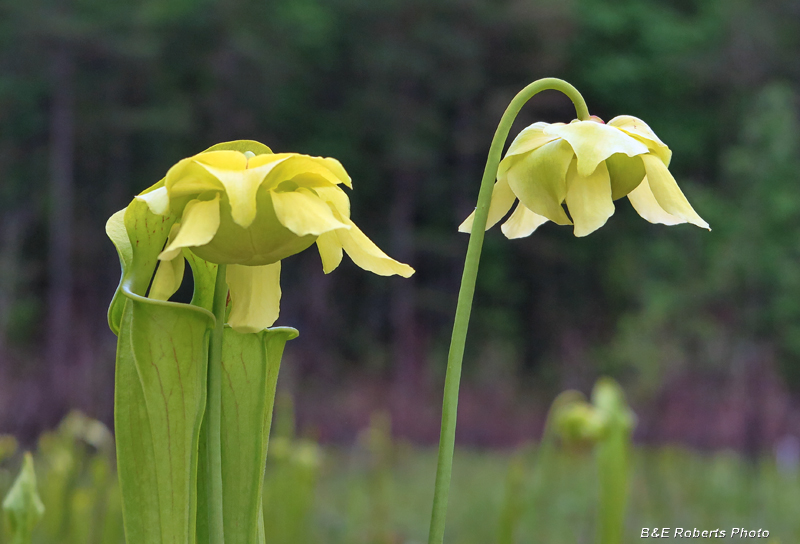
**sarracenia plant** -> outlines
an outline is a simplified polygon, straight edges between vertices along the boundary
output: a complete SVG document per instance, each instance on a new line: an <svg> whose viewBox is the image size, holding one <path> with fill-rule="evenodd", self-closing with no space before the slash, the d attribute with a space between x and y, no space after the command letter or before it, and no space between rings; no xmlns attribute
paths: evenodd
<svg viewBox="0 0 800 544"><path fill-rule="evenodd" d="M220 144L175 164L162 179L109 219L106 231L118 250L123 274L109 311L109 326L118 336L115 382L115 428L126 540L130 544L263 544L262 486L277 376L285 343L299 334L294 328L270 327L278 317L280 296L280 261L317 243L325 273L337 268L345 251L359 267L381 275L411 276L413 269L388 257L350 221L349 199L339 185L351 186L351 180L338 160L289 153L277 154L256 141L239 141ZM185 261L190 263L195 291L189 304L168 301L183 282Z"/></svg>
<svg viewBox="0 0 800 544"><path fill-rule="evenodd" d="M555 401L549 417L548 430L559 436L564 444L587 444L593 447L598 481L597 520L597 544L620 544L623 540L624 519L629 489L631 436L635 425L635 416L628 406L622 388L614 381L607 378L600 378L592 391L591 404L586 401L580 393L573 391L562 393Z"/></svg>
<svg viewBox="0 0 800 544"><path fill-rule="evenodd" d="M45 508L38 494L32 454L26 452L20 473L3 501L2 506L11 536L11 544L31 544L33 530L44 514Z"/></svg>
<svg viewBox="0 0 800 544"><path fill-rule="evenodd" d="M458 300L446 370L439 451L429 538L429 544L443 543L454 448L458 397L462 363L478 268L485 230L499 222L510 210L516 199L520 203L500 229L509 240L528 236L548 220L560 225L573 224L575 236L585 236L601 227L614 212L614 201L626 196L640 216L652 223L671 225L688 222L704 228L709 226L692 208L668 170L672 152L642 120L629 116L617 116L607 124L589 113L584 100L574 87L559 79L545 78L528 85L510 103L500 121L491 144L480 188L476 209L458 229L470 235ZM524 130L515 138L501 162L502 151L512 124L524 104L537 93L548 89L562 92L572 99L578 118L567 124L535 123Z"/></svg>

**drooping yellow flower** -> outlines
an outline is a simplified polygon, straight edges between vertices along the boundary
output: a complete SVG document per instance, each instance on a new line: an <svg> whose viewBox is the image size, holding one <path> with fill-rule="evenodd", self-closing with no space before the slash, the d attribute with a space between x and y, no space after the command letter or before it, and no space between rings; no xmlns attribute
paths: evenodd
<svg viewBox="0 0 800 544"><path fill-rule="evenodd" d="M551 124L539 122L527 127L516 137L499 166L492 196L486 228L492 227L504 217L518 198L519 203L513 213L501 227L503 233L510 239L528 236L548 220L561 225L574 224L574 236L586 236L601 227L614 212L614 200L627 196L636 211L649 222L673 225L687 222L708 229L708 224L694 211L667 168L671 158L671 151L642 120L631 116L618 116L606 124L594 116L591 120ZM461 232L471 232L474 212L458 227ZM566 203L569 217L561 204Z"/></svg>
<svg viewBox="0 0 800 544"><path fill-rule="evenodd" d="M181 161L171 168L164 179L136 198L146 202L151 212L158 215L177 215L179 219L172 228L150 291L150 297L165 300L174 294L181 282L185 266L182 252L187 249L208 262L227 265L227 277L232 305L228 323L241 332L254 332L271 326L278 317L280 296L280 260L299 252L316 243L321 257L324 272L328 273L338 267L344 250L359 267L380 275L398 275L409 277L415 271L409 266L391 259L370 240L350 219L350 202L340 185L352 188L350 178L338 160L291 153L274 154L263 144L248 142L250 148L259 152L212 149Z"/></svg>

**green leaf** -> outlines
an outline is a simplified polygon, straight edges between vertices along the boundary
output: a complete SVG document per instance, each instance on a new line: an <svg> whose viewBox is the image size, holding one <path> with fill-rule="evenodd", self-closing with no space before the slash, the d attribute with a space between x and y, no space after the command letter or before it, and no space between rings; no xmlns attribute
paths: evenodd
<svg viewBox="0 0 800 544"><path fill-rule="evenodd" d="M222 354L222 380L221 437L224 531L226 544L253 544L264 541L259 530L263 481L278 372L285 343L299 334L294 328L277 327L256 333L243 334L226 327L224 332ZM207 529L201 517L198 521L198 542L207 542ZM202 473L199 481L200 506L198 510L203 511L205 487ZM201 441L201 459L204 454L203 447L205 441Z"/></svg>
<svg viewBox="0 0 800 544"><path fill-rule="evenodd" d="M118 339L115 375L115 425L118 471L123 501L123 517L126 540L130 542L158 543L160 533L160 519L157 478L154 469L156 463L150 426L143 392L136 370L129 326L132 319L133 307L125 305L123 319L128 334L121 334Z"/></svg>
<svg viewBox="0 0 800 544"><path fill-rule="evenodd" d="M193 543L196 511L197 452L200 428L205 407L208 339L212 320L203 314L178 307L163 306L142 299L128 301L125 306L118 346L115 391L115 421L118 465L123 499L123 511L127 541L145 544L156 543Z"/></svg>
<svg viewBox="0 0 800 544"><path fill-rule="evenodd" d="M158 262L157 257L163 247L175 217L153 215L145 203L134 200L125 210L112 216L107 225L107 231L118 250L122 267L122 278L109 312L110 326L119 335L115 379L115 421L118 467L120 479L126 540L139 544L190 544L195 543L198 446L201 422L205 410L209 335L216 319L203 307L149 299L144 297ZM205 302L202 292L197 300ZM212 270L206 266L206 277Z"/></svg>
<svg viewBox="0 0 800 544"><path fill-rule="evenodd" d="M3 501L3 508L12 536L11 544L30 544L32 540L32 531L44 513L44 506L37 492L36 479L32 455L26 452L21 471L19 475Z"/></svg>

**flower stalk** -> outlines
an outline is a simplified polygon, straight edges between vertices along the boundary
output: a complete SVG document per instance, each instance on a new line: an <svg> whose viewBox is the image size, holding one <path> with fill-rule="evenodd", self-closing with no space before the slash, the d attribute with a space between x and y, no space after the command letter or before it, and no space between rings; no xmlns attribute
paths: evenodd
<svg viewBox="0 0 800 544"><path fill-rule="evenodd" d="M556 78L544 78L531 83L514 97L504 113L497 128L491 144L481 183L473 225L471 230L456 310L445 379L442 418L433 504L428 544L443 544L454 450L459 388L465 344L474 295L476 280L494 183L504 146L514 120L525 103L538 93L545 90L557 90L568 96L574 104L578 119L583 121L589 119L588 109L582 96L571 84Z"/></svg>
<svg viewBox="0 0 800 544"><path fill-rule="evenodd" d="M228 288L226 280L226 264L218 264L216 274L212 310L216 320L209 344L208 381L207 388L208 392L206 410L207 426L205 435L206 441L206 471L208 486L208 526L209 542L224 544L223 499L221 436L222 346Z"/></svg>

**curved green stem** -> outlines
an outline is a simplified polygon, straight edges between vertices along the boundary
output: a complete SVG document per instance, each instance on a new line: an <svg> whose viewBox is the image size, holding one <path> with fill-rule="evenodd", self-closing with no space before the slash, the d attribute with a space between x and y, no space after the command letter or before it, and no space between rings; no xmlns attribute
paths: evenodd
<svg viewBox="0 0 800 544"><path fill-rule="evenodd" d="M445 381L441 430L432 514L428 544L439 544L443 542L454 449L458 396L464 349L474 293L478 268L493 186L505 142L514 120L524 104L535 95L544 90L559 90L573 101L579 120L588 120L589 114L585 103L579 92L567 82L554 78L544 78L530 84L517 94L506 109L496 130L489 152L480 188L476 211L470 236L454 322Z"/></svg>
<svg viewBox="0 0 800 544"><path fill-rule="evenodd" d="M205 416L208 422L206 437L207 464L205 468L207 476L208 495L208 531L210 543L224 544L223 515L222 496L223 498L221 447L221 404L222 370L221 366L223 334L228 288L226 280L226 264L218 264L212 308L216 321L209 343L208 376L207 386L208 390Z"/></svg>

